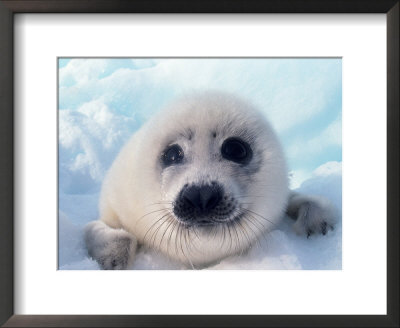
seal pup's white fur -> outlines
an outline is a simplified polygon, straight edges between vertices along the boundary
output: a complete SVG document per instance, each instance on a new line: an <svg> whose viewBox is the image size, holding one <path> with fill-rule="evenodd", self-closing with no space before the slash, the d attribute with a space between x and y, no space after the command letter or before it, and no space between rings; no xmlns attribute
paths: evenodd
<svg viewBox="0 0 400 328"><path fill-rule="evenodd" d="M98 261L103 269L128 269L133 262L137 244L154 248L173 258L193 266L203 266L246 250L275 226L286 213L296 219L294 227L299 234L325 233L334 225L334 216L329 204L319 199L289 192L286 163L280 144L273 130L265 118L248 103L232 95L215 92L208 92L180 99L167 107L137 131L123 148L110 169L104 181L100 199L100 220L89 223L85 231L85 239L89 255ZM207 184L217 181L223 188L227 204L233 208L223 223L203 226L187 225L178 220L173 209L179 194L186 184ZM229 161L221 156L221 146L226 138L237 137L248 143L253 151L249 164L243 165ZM172 144L178 144L182 149L185 160L178 165L163 167L161 159L164 149Z"/></svg>

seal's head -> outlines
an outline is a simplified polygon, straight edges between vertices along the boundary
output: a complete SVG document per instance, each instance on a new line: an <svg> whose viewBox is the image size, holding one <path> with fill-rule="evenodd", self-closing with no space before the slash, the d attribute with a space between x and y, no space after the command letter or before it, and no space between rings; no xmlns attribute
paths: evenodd
<svg viewBox="0 0 400 328"><path fill-rule="evenodd" d="M286 167L283 154L276 136L266 119L248 103L232 95L211 92L183 98L172 104L156 116L137 133L124 149L119 160L125 174L120 173L120 183L127 185L119 197L130 203L125 212L120 214L125 228L135 234L142 243L154 247L171 256L192 264L206 264L248 249L260 236L273 227L283 214L288 192Z"/></svg>

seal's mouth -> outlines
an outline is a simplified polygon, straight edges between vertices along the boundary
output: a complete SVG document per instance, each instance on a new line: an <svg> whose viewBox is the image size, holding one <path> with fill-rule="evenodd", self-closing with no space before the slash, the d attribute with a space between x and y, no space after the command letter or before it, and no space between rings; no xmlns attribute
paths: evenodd
<svg viewBox="0 0 400 328"><path fill-rule="evenodd" d="M179 222L185 226L190 227L211 227L215 226L231 224L236 223L240 221L244 215L244 213L240 213L235 216L227 218L222 220L211 217L198 219L196 218L187 219L183 220L179 217L175 217Z"/></svg>

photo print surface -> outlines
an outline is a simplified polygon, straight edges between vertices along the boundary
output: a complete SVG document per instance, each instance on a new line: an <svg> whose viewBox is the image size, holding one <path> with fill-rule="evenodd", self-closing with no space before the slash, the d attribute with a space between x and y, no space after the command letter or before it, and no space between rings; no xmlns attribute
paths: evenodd
<svg viewBox="0 0 400 328"><path fill-rule="evenodd" d="M342 137L342 62L340 58L59 58L58 63L58 248L58 270L147 269L341 270L342 265Z"/></svg>

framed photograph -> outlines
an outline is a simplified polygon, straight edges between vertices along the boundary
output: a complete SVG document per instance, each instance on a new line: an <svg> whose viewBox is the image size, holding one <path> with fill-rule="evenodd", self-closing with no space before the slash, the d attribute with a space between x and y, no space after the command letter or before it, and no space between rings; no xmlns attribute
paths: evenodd
<svg viewBox="0 0 400 328"><path fill-rule="evenodd" d="M207 3L112 1L71 2L67 1L16 1L1 1L1 90L2 114L1 202L4 215L1 220L1 323L5 326L224 326L398 326L398 219L399 7L398 1L311 2Z"/></svg>
<svg viewBox="0 0 400 328"><path fill-rule="evenodd" d="M58 58L59 183L58 270L101 269L210 269L341 270L341 184L342 58L221 58L176 58ZM130 154L134 154L125 174L117 162ZM120 242L121 235L135 249L130 253L114 251L117 244L124 249L130 246ZM98 229L117 240L104 242L108 246L103 248ZM133 200L134 205L129 211L120 197ZM272 131L264 117L269 117L277 135L274 142ZM295 221L289 217L282 220L282 213L290 210ZM246 98L263 110L255 110ZM114 185L121 173L125 179ZM206 152L199 147L210 143ZM112 229L117 223L121 228Z"/></svg>

